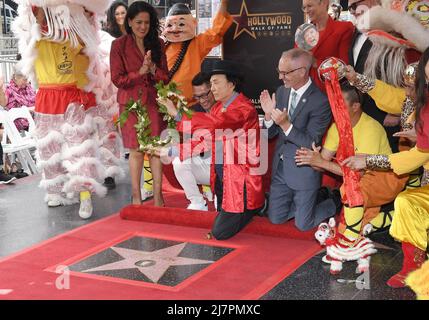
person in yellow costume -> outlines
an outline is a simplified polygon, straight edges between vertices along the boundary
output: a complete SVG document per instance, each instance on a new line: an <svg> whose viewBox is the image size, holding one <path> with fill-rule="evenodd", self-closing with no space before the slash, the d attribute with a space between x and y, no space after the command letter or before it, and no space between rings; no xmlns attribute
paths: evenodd
<svg viewBox="0 0 429 320"><path fill-rule="evenodd" d="M373 79L363 74L356 73L351 66L348 66L346 76L350 83L363 93L367 93L376 103L377 107L382 110L391 114L396 114L400 115L402 132L396 133L395 136L406 138L415 135L415 130L413 125L415 114L415 82L417 62L409 64L405 69L403 76L404 88L395 87L377 79ZM400 151L404 150L408 150L415 145L415 141L411 141L408 139L402 139L399 146Z"/></svg>
<svg viewBox="0 0 429 320"><path fill-rule="evenodd" d="M101 70L98 52L99 41L97 34L96 14L103 14L110 4L111 0L97 0L89 2L82 0L18 0L18 15L13 25L13 30L18 39L19 50L23 58L17 67L30 78L33 84L38 86L35 109L35 118L36 126L35 135L37 146L37 162L42 171L40 186L46 190L45 202L52 207L80 202L79 216L84 219L91 217L93 210L91 194L106 195L106 188L100 183L105 177L105 168L99 157L99 142L96 136L93 112L105 91L94 94L99 85Z"/></svg>
<svg viewBox="0 0 429 320"><path fill-rule="evenodd" d="M196 20L192 15L188 6L182 3L177 3L171 7L166 18L163 34L167 41L166 46L166 51L169 74L169 79L177 83L180 90L190 105L194 104L192 85L192 80L201 70L201 64L211 50L222 43L223 37L233 22L233 19L227 10L228 0L222 0L219 10L214 19L212 27L199 35L195 36L196 26Z"/></svg>
<svg viewBox="0 0 429 320"><path fill-rule="evenodd" d="M408 286L417 294L417 300L429 300L429 261L426 261L421 268L415 271L411 272L405 281Z"/></svg>
<svg viewBox="0 0 429 320"><path fill-rule="evenodd" d="M405 280L409 273L421 267L425 260L428 242L429 220L429 186L426 182L429 178L426 173L422 179L422 187L404 191L395 199L395 215L390 230L391 236L402 242L402 248L404 255L403 266L400 272L396 274L388 280L387 284L395 288L404 287L406 284ZM429 161L429 47L423 53L417 68L416 87L416 124L415 122L417 144L415 148L390 155L357 155L347 159L342 163L354 170L361 170L367 168L381 170L390 170L399 175L415 170Z"/></svg>
<svg viewBox="0 0 429 320"><path fill-rule="evenodd" d="M367 226L371 224L371 229L376 230L390 226L392 216L388 204L392 202L403 189L408 177L398 177L393 173L386 173L370 171L365 171L359 183L364 201L363 206L350 207L345 203L344 208L344 218L338 226L338 233L342 235L344 240L351 244L343 253L345 258L348 253L369 230ZM392 154L386 133L381 125L361 110L361 97L356 88L346 83L341 86L342 94L349 113L353 132L353 140L356 153L375 154ZM327 133L322 151L313 144L313 150L302 148L298 151L295 159L298 166L309 165L318 170L326 170L342 177L343 173L340 165L334 161L338 148L340 138L336 124L332 124ZM331 263L331 257L325 255L322 260L327 263ZM336 198L341 199L340 194ZM340 247L338 254L342 251Z"/></svg>

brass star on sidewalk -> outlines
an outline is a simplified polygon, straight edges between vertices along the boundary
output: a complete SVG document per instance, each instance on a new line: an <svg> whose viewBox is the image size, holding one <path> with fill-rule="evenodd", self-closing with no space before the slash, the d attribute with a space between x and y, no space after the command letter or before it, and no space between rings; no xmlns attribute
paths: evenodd
<svg viewBox="0 0 429 320"><path fill-rule="evenodd" d="M124 260L122 260L82 271L83 272L105 271L131 269L136 268L143 274L156 284L161 279L170 266L172 266L206 264L212 264L214 261L195 259L178 256L187 244L185 243L180 243L180 244L154 251L144 251L115 247L110 248L124 258Z"/></svg>

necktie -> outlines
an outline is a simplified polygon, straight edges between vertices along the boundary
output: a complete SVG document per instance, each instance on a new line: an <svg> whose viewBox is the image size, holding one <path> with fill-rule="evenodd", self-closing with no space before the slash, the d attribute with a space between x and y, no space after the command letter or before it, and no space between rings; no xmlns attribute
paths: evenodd
<svg viewBox="0 0 429 320"><path fill-rule="evenodd" d="M293 117L292 116L297 106L297 93L296 91L292 91L291 94L291 101L289 109L289 117Z"/></svg>

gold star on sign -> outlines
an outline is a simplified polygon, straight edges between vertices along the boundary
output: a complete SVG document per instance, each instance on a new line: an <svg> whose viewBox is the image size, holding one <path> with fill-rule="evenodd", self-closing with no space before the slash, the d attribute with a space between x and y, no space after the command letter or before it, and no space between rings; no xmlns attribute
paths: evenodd
<svg viewBox="0 0 429 320"><path fill-rule="evenodd" d="M248 17L251 16L256 16L255 14L251 15L248 12L247 6L245 1L243 1L242 4L239 15L232 15L234 21L233 21L236 25L235 33L233 39L234 40L238 37L244 32L248 33L252 38L256 39L256 36L254 32L249 30L248 27Z"/></svg>

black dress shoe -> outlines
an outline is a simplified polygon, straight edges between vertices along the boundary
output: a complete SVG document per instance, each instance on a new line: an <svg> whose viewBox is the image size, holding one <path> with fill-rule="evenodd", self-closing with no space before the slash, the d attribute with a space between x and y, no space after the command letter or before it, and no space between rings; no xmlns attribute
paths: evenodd
<svg viewBox="0 0 429 320"><path fill-rule="evenodd" d="M15 172L11 172L10 175L15 177L16 179L20 179L28 176L28 175L23 169L19 169Z"/></svg>
<svg viewBox="0 0 429 320"><path fill-rule="evenodd" d="M319 188L317 196L316 204L318 204L330 198L332 194L330 189L328 187L324 186L323 186Z"/></svg>
<svg viewBox="0 0 429 320"><path fill-rule="evenodd" d="M16 180L16 177L15 177L11 175L6 174L3 170L0 170L0 185L3 184L8 184Z"/></svg>
<svg viewBox="0 0 429 320"><path fill-rule="evenodd" d="M106 177L108 178L105 178L103 185L109 190L111 190L115 188L116 186L114 178L110 177Z"/></svg>
<svg viewBox="0 0 429 320"><path fill-rule="evenodd" d="M258 211L257 215L261 216L262 217L267 216L268 207L269 203L269 193L265 193L265 198L264 205L260 211Z"/></svg>

